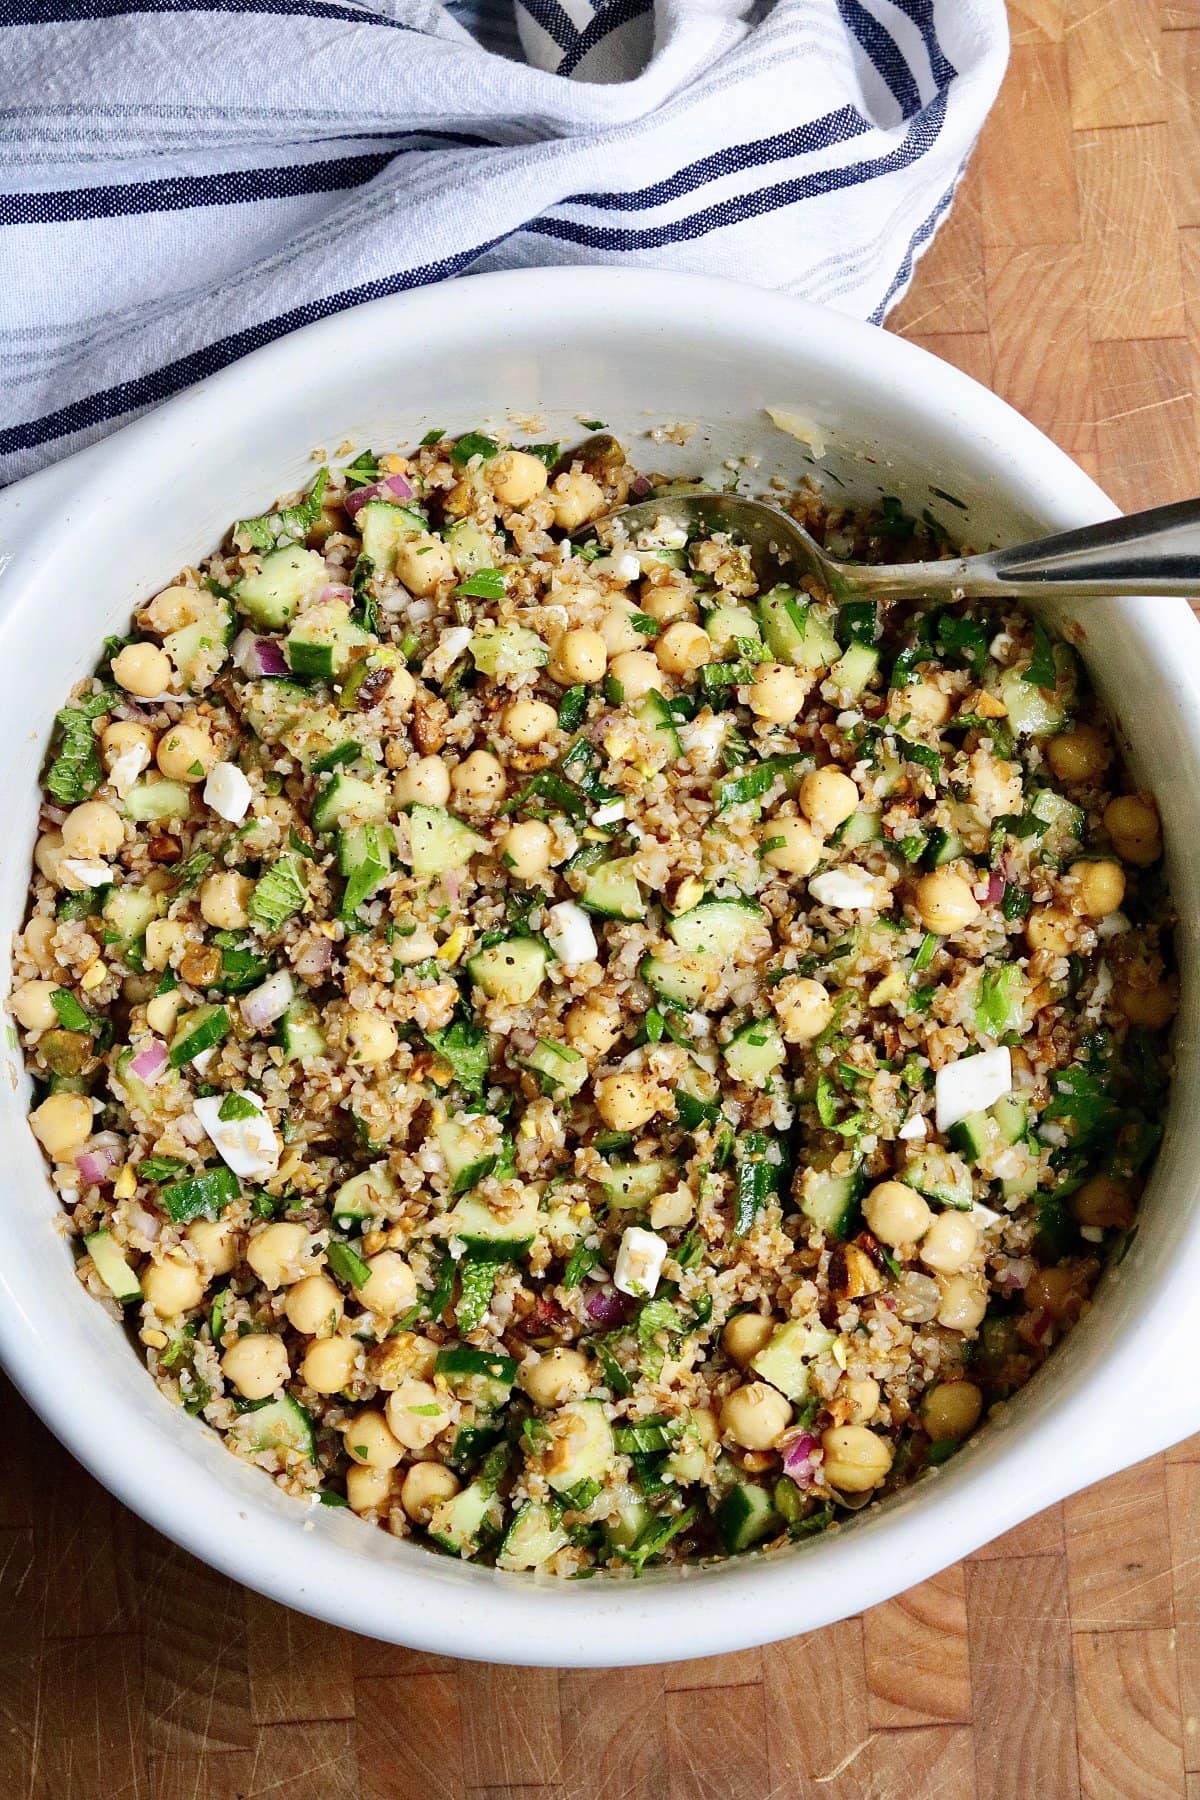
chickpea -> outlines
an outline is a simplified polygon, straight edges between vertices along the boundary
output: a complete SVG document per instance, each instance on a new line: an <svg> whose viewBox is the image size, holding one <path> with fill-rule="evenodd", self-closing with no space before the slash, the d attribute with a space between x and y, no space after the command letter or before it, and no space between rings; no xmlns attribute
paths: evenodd
<svg viewBox="0 0 1200 1800"><path fill-rule="evenodd" d="M962 1274L953 1274L943 1281L936 1318L946 1328L966 1334L974 1332L982 1321L987 1309L987 1291L975 1281Z"/></svg>
<svg viewBox="0 0 1200 1800"><path fill-rule="evenodd" d="M1116 797L1104 810L1104 824L1117 854L1124 861L1138 867L1149 866L1162 855L1161 827L1155 803L1148 794Z"/></svg>
<svg viewBox="0 0 1200 1800"><path fill-rule="evenodd" d="M657 585L645 584L642 591L641 610L657 622L668 626L681 621L695 622L697 615L697 605L688 589L675 583L664 582ZM711 656L712 642L710 638L709 643Z"/></svg>
<svg viewBox="0 0 1200 1800"><path fill-rule="evenodd" d="M506 790L506 780L503 766L493 754L485 750L476 750L452 770L450 780L456 802L463 810L481 813L493 812L503 801Z"/></svg>
<svg viewBox="0 0 1200 1800"><path fill-rule="evenodd" d="M749 690L749 706L757 717L768 723L781 725L792 723L803 710L810 682L793 668L779 663L758 664L756 677Z"/></svg>
<svg viewBox="0 0 1200 1800"><path fill-rule="evenodd" d="M753 1312L738 1313L726 1323L721 1335L721 1345L726 1354L735 1365L743 1369L749 1366L753 1358L765 1345L773 1335L774 1325L770 1318Z"/></svg>
<svg viewBox="0 0 1200 1800"><path fill-rule="evenodd" d="M1064 1264L1038 1269L1026 1285L1023 1295L1026 1307L1032 1311L1044 1311L1057 1321L1077 1317L1087 1296L1086 1282L1078 1267Z"/></svg>
<svg viewBox="0 0 1200 1800"><path fill-rule="evenodd" d="M316 1392L323 1394L340 1393L347 1387L352 1377L357 1357L357 1347L352 1339L341 1337L331 1337L314 1341L307 1349L300 1372L304 1382Z"/></svg>
<svg viewBox="0 0 1200 1800"><path fill-rule="evenodd" d="M660 1110L660 1100L653 1079L646 1074L630 1071L606 1077L595 1084L595 1104L600 1117L611 1130L633 1131L645 1124Z"/></svg>
<svg viewBox="0 0 1200 1800"><path fill-rule="evenodd" d="M1103 735L1094 727L1085 723L1077 723L1051 739L1046 746L1046 755L1055 776L1065 783L1095 783L1102 774L1109 760L1109 750Z"/></svg>
<svg viewBox="0 0 1200 1800"><path fill-rule="evenodd" d="M295 1330L308 1337L332 1337L343 1315L343 1300L340 1291L326 1275L315 1274L305 1278L288 1289L285 1301L285 1314Z"/></svg>
<svg viewBox="0 0 1200 1800"><path fill-rule="evenodd" d="M21 942L27 957L45 974L58 974L61 967L54 954L53 943L58 927L58 920L49 914L38 914L30 920L22 935Z"/></svg>
<svg viewBox="0 0 1200 1800"><path fill-rule="evenodd" d="M772 1004L779 1018L784 1038L791 1043L808 1043L820 1035L833 1019L833 1000L820 982L809 978L796 976L787 978L772 992Z"/></svg>
<svg viewBox="0 0 1200 1800"><path fill-rule="evenodd" d="M348 1015L345 1033L352 1063L368 1066L388 1061L397 1051L399 1040L395 1025L381 1013L367 1009L353 1008Z"/></svg>
<svg viewBox="0 0 1200 1800"><path fill-rule="evenodd" d="M598 629L610 659L622 653L640 650L645 645L645 638L632 623L638 610L633 602L622 597L615 600L600 621Z"/></svg>
<svg viewBox="0 0 1200 1800"><path fill-rule="evenodd" d="M919 1254L922 1264L935 1272L950 1275L959 1273L970 1260L978 1246L979 1236L976 1226L964 1213L947 1209L934 1218L921 1243Z"/></svg>
<svg viewBox="0 0 1200 1800"><path fill-rule="evenodd" d="M647 650L624 651L613 659L610 669L611 680L619 687L621 701L630 706L661 686L662 676L657 658Z"/></svg>
<svg viewBox="0 0 1200 1800"><path fill-rule="evenodd" d="M921 1420L932 1440L964 1439L978 1423L982 1411L983 1395L978 1386L969 1380L937 1383L927 1391L921 1403Z"/></svg>
<svg viewBox="0 0 1200 1800"><path fill-rule="evenodd" d="M449 771L441 756L431 755L415 759L399 772L394 781L394 797L400 806L419 804L435 807L444 807L450 798L451 784Z"/></svg>
<svg viewBox="0 0 1200 1800"><path fill-rule="evenodd" d="M571 1006L564 1020L565 1032L569 1045L590 1061L597 1061L606 1055L621 1035L620 1019L609 1014L601 1004L585 1000Z"/></svg>
<svg viewBox="0 0 1200 1800"><path fill-rule="evenodd" d="M427 1526L436 1507L452 1498L460 1490L460 1482L453 1472L438 1462L420 1462L412 1465L405 1474L401 1489L401 1502L407 1515L416 1525Z"/></svg>
<svg viewBox="0 0 1200 1800"><path fill-rule="evenodd" d="M289 1362L286 1347L279 1337L269 1334L252 1334L239 1338L221 1357L221 1371L244 1399L259 1400L267 1398L278 1390L288 1378Z"/></svg>
<svg viewBox="0 0 1200 1800"><path fill-rule="evenodd" d="M125 830L122 818L112 806L102 801L89 801L73 808L62 823L61 830L64 849L69 856L107 860L115 856L124 843Z"/></svg>
<svg viewBox="0 0 1200 1800"><path fill-rule="evenodd" d="M172 676L172 664L164 650L147 642L140 642L125 646L112 660L111 667L114 680L126 691L140 698L154 698L168 691Z"/></svg>
<svg viewBox="0 0 1200 1800"><path fill-rule="evenodd" d="M205 922L218 929L233 930L245 928L250 923L249 902L255 885L250 879L233 870L223 870L207 876L200 887L200 911Z"/></svg>
<svg viewBox="0 0 1200 1800"><path fill-rule="evenodd" d="M788 874L806 876L816 870L824 851L821 840L804 819L794 815L780 814L766 821L759 828L762 859L769 866Z"/></svg>
<svg viewBox="0 0 1200 1800"><path fill-rule="evenodd" d="M853 814L860 804L859 790L853 780L841 771L831 767L823 767L805 775L800 784L798 796L800 808L818 833L824 836L832 832Z"/></svg>
<svg viewBox="0 0 1200 1800"><path fill-rule="evenodd" d="M145 932L145 961L150 968L162 971L168 966L173 952L184 944L187 938L187 928L181 921L166 919L152 920Z"/></svg>
<svg viewBox="0 0 1200 1800"><path fill-rule="evenodd" d="M192 1262L177 1254L169 1253L161 1259L150 1263L140 1276L145 1300L161 1318L173 1317L196 1307L202 1302L206 1284L199 1268Z"/></svg>
<svg viewBox="0 0 1200 1800"><path fill-rule="evenodd" d="M419 1450L428 1446L449 1424L450 1416L442 1397L431 1383L415 1379L402 1382L389 1394L385 1409L389 1428L398 1441L410 1450Z"/></svg>
<svg viewBox="0 0 1200 1800"><path fill-rule="evenodd" d="M108 724L101 736L101 750L106 769L110 769L119 756L137 747L145 751L145 762L147 766L153 756L155 747L155 736L147 726L130 721L119 720Z"/></svg>
<svg viewBox="0 0 1200 1800"><path fill-rule="evenodd" d="M402 1460L403 1447L393 1434L383 1413L377 1410L366 1410L342 1426L346 1450L355 1462L378 1471L391 1470Z"/></svg>
<svg viewBox="0 0 1200 1800"><path fill-rule="evenodd" d="M437 942L431 932L422 928L416 928L407 936L397 936L391 948L394 959L405 966L412 966L428 960L436 954Z"/></svg>
<svg viewBox="0 0 1200 1800"><path fill-rule="evenodd" d="M660 667L670 675L686 676L712 661L713 646L706 632L698 625L681 620L667 627L655 643L655 654Z"/></svg>
<svg viewBox="0 0 1200 1800"><path fill-rule="evenodd" d="M881 1484L886 1478L892 1465L893 1451L890 1442L862 1425L848 1424L824 1430L821 1440L824 1453L824 1473L831 1486L848 1493L867 1492Z"/></svg>
<svg viewBox="0 0 1200 1800"><path fill-rule="evenodd" d="M859 1426L865 1425L877 1415L881 1396L880 1384L872 1378L846 1379L843 1391L850 1410L849 1423Z"/></svg>
<svg viewBox="0 0 1200 1800"><path fill-rule="evenodd" d="M86 1096L64 1092L49 1095L30 1115L30 1126L49 1157L56 1162L68 1162L90 1135L92 1126L92 1103Z"/></svg>
<svg viewBox="0 0 1200 1800"><path fill-rule="evenodd" d="M35 844L34 861L39 872L49 881L56 885L61 885L62 880L61 863L67 854L61 832L52 829L40 835Z"/></svg>
<svg viewBox="0 0 1200 1800"><path fill-rule="evenodd" d="M355 1463L346 1471L346 1491L348 1504L354 1512L363 1513L381 1510L387 1505L392 1491L393 1479L390 1468L377 1468Z"/></svg>
<svg viewBox="0 0 1200 1800"><path fill-rule="evenodd" d="M510 827L500 842L501 860L515 878L523 881L534 882L547 871L553 858L555 840L551 828L542 820L527 820Z"/></svg>
<svg viewBox="0 0 1200 1800"><path fill-rule="evenodd" d="M1134 1222L1137 1188L1133 1182L1107 1175L1097 1175L1085 1182L1071 1198L1071 1207L1077 1222L1081 1226L1105 1229L1128 1230Z"/></svg>
<svg viewBox="0 0 1200 1800"><path fill-rule="evenodd" d="M552 1349L520 1369L517 1379L519 1384L538 1408L552 1409L585 1395L592 1385L588 1360L579 1350L559 1346Z"/></svg>
<svg viewBox="0 0 1200 1800"><path fill-rule="evenodd" d="M1075 882L1075 902L1091 918L1103 918L1119 909L1124 898L1126 885L1123 871L1117 861L1107 860L1077 861L1071 865L1068 872Z"/></svg>
<svg viewBox="0 0 1200 1800"><path fill-rule="evenodd" d="M415 1275L406 1260L395 1251L385 1250L368 1259L366 1265L370 1278L358 1289L358 1299L372 1311L386 1317L393 1317L408 1311L417 1299L417 1285Z"/></svg>
<svg viewBox="0 0 1200 1800"><path fill-rule="evenodd" d="M425 1335L408 1331L393 1331L370 1352L367 1365L367 1376L381 1389L390 1392L407 1379L432 1380L436 1367L439 1346Z"/></svg>
<svg viewBox="0 0 1200 1800"><path fill-rule="evenodd" d="M941 728L950 717L952 706L949 696L932 681L917 680L904 687L895 697L890 709L897 718L907 717L918 727L932 731Z"/></svg>
<svg viewBox="0 0 1200 1800"><path fill-rule="evenodd" d="M418 597L428 596L455 573L450 551L442 541L429 533L421 533L399 545L395 557L395 570L400 580L410 593Z"/></svg>
<svg viewBox="0 0 1200 1800"><path fill-rule="evenodd" d="M933 1221L933 1215L926 1201L916 1190L900 1181L889 1180L877 1184L865 1198L863 1209L867 1224L879 1242L893 1248L918 1242L929 1230Z"/></svg>
<svg viewBox="0 0 1200 1800"><path fill-rule="evenodd" d="M275 1221L251 1236L245 1252L247 1263L268 1288L273 1290L300 1280L309 1272L307 1261L312 1240L307 1227L296 1221Z"/></svg>
<svg viewBox="0 0 1200 1800"><path fill-rule="evenodd" d="M966 879L948 868L940 868L921 877L916 887L916 902L919 915L927 930L939 935L949 935L971 924L979 916L980 908Z"/></svg>
<svg viewBox="0 0 1200 1800"><path fill-rule="evenodd" d="M599 683L603 678L608 664L608 648L603 635L595 630L577 628L565 631L553 645L547 671L553 679L564 686Z"/></svg>
<svg viewBox="0 0 1200 1800"><path fill-rule="evenodd" d="M1177 1006L1177 999L1173 989L1168 983L1160 982L1147 987L1136 986L1123 979L1115 984L1114 997L1118 1008L1131 1024L1155 1030L1164 1028L1173 1016Z"/></svg>
<svg viewBox="0 0 1200 1800"><path fill-rule="evenodd" d="M195 622L200 616L202 596L197 589L178 584L163 589L144 609L143 616L148 627L161 635L181 629Z"/></svg>
<svg viewBox="0 0 1200 1800"><path fill-rule="evenodd" d="M1042 907L1033 909L1026 921L1025 930L1026 939L1031 948L1044 954L1059 957L1070 954L1076 935L1076 923L1069 913L1051 907Z"/></svg>
<svg viewBox="0 0 1200 1800"><path fill-rule="evenodd" d="M403 712L411 707L416 695L417 687L416 680L408 669L398 664L392 671L386 687L379 695L379 701L386 701Z"/></svg>
<svg viewBox="0 0 1200 1800"><path fill-rule="evenodd" d="M778 1390L765 1381L755 1381L737 1388L725 1397L720 1408L720 1426L723 1435L742 1447L753 1450L765 1450L774 1447L790 1423L792 1415L791 1405Z"/></svg>
<svg viewBox="0 0 1200 1800"><path fill-rule="evenodd" d="M31 980L16 989L10 997L9 1009L20 1024L29 1030L44 1031L57 1027L58 1017L51 996L57 991L55 982L47 980Z"/></svg>
<svg viewBox="0 0 1200 1800"><path fill-rule="evenodd" d="M230 1273L236 1266L238 1258L237 1231L232 1225L222 1220L197 1219L187 1227L186 1239L194 1248L212 1278Z"/></svg>
<svg viewBox="0 0 1200 1800"><path fill-rule="evenodd" d="M695 1198L691 1190L683 1183L656 1196L651 1202L649 1210L649 1223L652 1230L659 1232L670 1229L682 1228L690 1222L695 1212Z"/></svg>
<svg viewBox="0 0 1200 1800"><path fill-rule="evenodd" d="M566 472L557 477L550 488L556 526L569 534L605 511L607 504L603 491L596 479L585 472Z"/></svg>
<svg viewBox="0 0 1200 1800"><path fill-rule="evenodd" d="M157 767L167 779L194 782L204 780L211 771L218 759L218 752L208 732L196 725L183 721L164 732L157 743L156 756Z"/></svg>
<svg viewBox="0 0 1200 1800"><path fill-rule="evenodd" d="M509 451L492 460L487 467L487 477L495 497L507 507L522 508L544 491L548 483L548 473L546 467L538 457L522 451Z"/></svg>
<svg viewBox="0 0 1200 1800"><path fill-rule="evenodd" d="M522 698L512 701L504 710L501 721L504 730L519 748L532 749L549 739L557 727L557 715L554 708L543 700Z"/></svg>
<svg viewBox="0 0 1200 1800"><path fill-rule="evenodd" d="M167 993L153 996L146 1004L146 1023L149 1029L161 1037L168 1039L173 1033L182 1004L182 994L176 989Z"/></svg>

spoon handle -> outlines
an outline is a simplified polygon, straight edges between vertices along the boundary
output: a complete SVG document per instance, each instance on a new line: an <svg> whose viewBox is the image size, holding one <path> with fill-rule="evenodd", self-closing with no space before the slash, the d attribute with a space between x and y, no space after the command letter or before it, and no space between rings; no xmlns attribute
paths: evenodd
<svg viewBox="0 0 1200 1800"><path fill-rule="evenodd" d="M1200 597L1200 499L1189 499L969 558L908 565L854 566L854 587L880 597L940 593L977 597L1001 595L1078 598L1154 594Z"/></svg>

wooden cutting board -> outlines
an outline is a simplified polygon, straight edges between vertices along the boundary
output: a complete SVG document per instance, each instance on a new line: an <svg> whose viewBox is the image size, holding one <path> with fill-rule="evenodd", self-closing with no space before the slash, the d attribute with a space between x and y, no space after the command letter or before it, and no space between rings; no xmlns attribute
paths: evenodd
<svg viewBox="0 0 1200 1800"><path fill-rule="evenodd" d="M664 1800L1072 1800L1077 1794L1143 1800L1200 1800L1200 1439L1074 1498L909 1595L825 1631L768 1650L660 1669L564 1674L457 1663L368 1642L288 1613L208 1571L135 1520L83 1474L6 1388L0 1414L0 1795L48 1800ZM1200 326L1200 0L1014 0L1010 75L950 218L891 325L1000 391L1070 452L1128 509L1186 496L1198 488L1195 383Z"/></svg>

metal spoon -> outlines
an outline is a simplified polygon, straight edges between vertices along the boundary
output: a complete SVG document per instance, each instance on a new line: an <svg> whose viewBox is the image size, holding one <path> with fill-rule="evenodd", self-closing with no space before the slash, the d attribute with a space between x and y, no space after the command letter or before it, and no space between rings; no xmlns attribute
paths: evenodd
<svg viewBox="0 0 1200 1800"><path fill-rule="evenodd" d="M1022 545L968 557L888 565L847 564L833 560L800 525L769 504L736 496L697 492L648 500L618 509L608 516L632 537L666 520L690 532L727 532L748 547L759 580L815 576L838 601L883 598L957 598L1018 596L1082 598L1160 593L1200 598L1200 500L1188 500L1101 522Z"/></svg>

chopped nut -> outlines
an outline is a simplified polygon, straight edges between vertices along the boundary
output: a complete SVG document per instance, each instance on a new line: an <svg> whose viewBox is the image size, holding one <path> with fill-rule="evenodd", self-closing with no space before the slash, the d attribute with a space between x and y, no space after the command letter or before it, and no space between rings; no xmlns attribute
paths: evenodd
<svg viewBox="0 0 1200 1800"><path fill-rule="evenodd" d="M221 970L221 955L214 946L202 945L193 947L186 952L180 963L180 973L186 983L197 988L207 988L215 982Z"/></svg>

